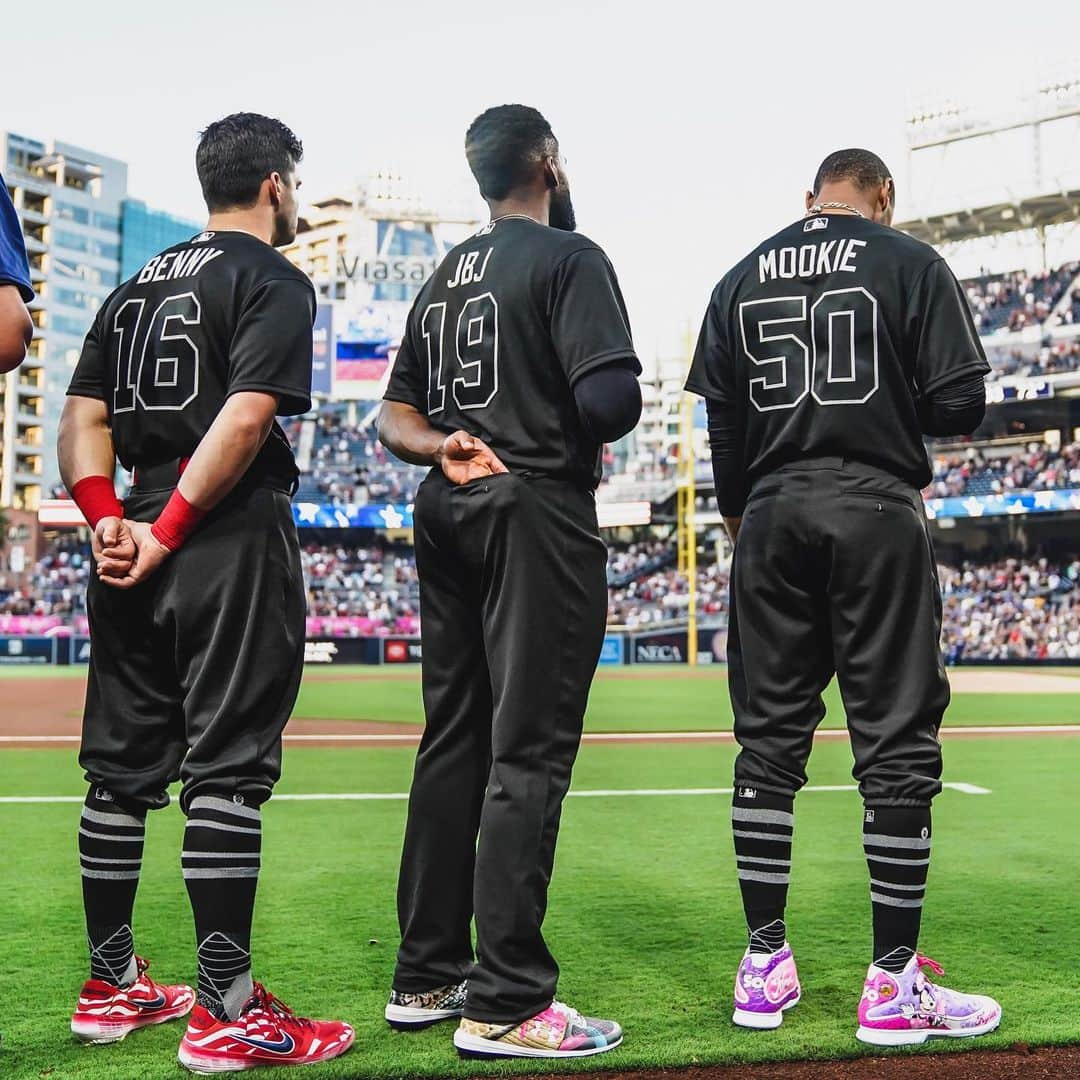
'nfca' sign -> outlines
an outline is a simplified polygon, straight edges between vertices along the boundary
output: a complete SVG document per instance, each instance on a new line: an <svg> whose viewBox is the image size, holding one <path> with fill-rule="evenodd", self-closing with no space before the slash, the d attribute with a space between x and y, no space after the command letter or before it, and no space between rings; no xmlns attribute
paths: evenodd
<svg viewBox="0 0 1080 1080"><path fill-rule="evenodd" d="M339 255L339 271L348 280L363 280L370 283L405 284L421 286L435 270L436 262L435 257L425 256L395 256L362 260L358 256L350 259L343 255Z"/></svg>

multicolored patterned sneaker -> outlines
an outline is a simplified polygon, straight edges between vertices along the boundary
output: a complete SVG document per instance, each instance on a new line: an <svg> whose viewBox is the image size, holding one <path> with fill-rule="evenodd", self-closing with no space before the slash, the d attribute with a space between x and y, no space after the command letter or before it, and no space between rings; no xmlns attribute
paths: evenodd
<svg viewBox="0 0 1080 1080"><path fill-rule="evenodd" d="M122 1040L128 1033L142 1027L164 1023L190 1013L195 1000L195 990L185 985L159 985L145 973L150 964L141 957L136 957L138 978L124 989L97 979L88 980L83 986L71 1022L71 1032L82 1041L92 1043L108 1043Z"/></svg>
<svg viewBox="0 0 1080 1080"><path fill-rule="evenodd" d="M551 1006L533 1017L515 1025L488 1024L463 1018L454 1035L454 1043L461 1057L501 1057L566 1058L590 1056L611 1050L621 1043L623 1036L621 1027L614 1021L583 1017L574 1009L556 1001Z"/></svg>
<svg viewBox="0 0 1080 1080"><path fill-rule="evenodd" d="M422 993L406 993L392 990L389 1001L384 1011L385 1018L392 1028L399 1030L417 1030L447 1019L458 1017L462 1014L466 998L467 983L463 981L459 984L446 986Z"/></svg>
<svg viewBox="0 0 1080 1080"><path fill-rule="evenodd" d="M859 1026L855 1035L863 1042L884 1046L920 1044L932 1037L970 1037L985 1034L997 1029L1002 1012L1000 1004L988 996L963 994L937 985L929 980L921 969L925 965L939 975L945 974L942 967L931 959L917 954L908 964L903 973L896 975L871 965L868 971L858 1012Z"/></svg>
<svg viewBox="0 0 1080 1080"><path fill-rule="evenodd" d="M791 947L786 941L782 948L771 954L746 952L738 970L734 991L735 1007L732 1019L736 1025L756 1029L774 1029L782 1024L783 1012L798 1004L801 998L801 988Z"/></svg>
<svg viewBox="0 0 1080 1080"><path fill-rule="evenodd" d="M178 1061L190 1071L202 1074L245 1070L263 1066L295 1066L322 1062L338 1057L350 1048L354 1040L354 1028L343 1022L314 1020L298 1017L291 1009L256 982L254 992L235 1021L222 1021L200 1005L195 1006L178 1052Z"/></svg>

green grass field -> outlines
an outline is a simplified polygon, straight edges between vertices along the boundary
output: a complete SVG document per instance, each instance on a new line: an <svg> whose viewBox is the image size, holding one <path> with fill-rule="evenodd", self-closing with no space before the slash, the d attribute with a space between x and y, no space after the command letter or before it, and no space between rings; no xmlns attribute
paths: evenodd
<svg viewBox="0 0 1080 1080"><path fill-rule="evenodd" d="M730 1025L731 984L744 941L725 795L680 795L570 798L566 807L546 932L563 969L560 997L594 1014L616 1016L628 1032L624 1046L581 1067L623 1068L855 1055L854 1016L869 950L869 898L860 842L861 812L856 792L806 792L798 800L789 925L804 985L804 1000L776 1033L748 1033ZM979 1046L1080 1041L1073 1009L1080 1009L1080 936L1076 932L1075 822L1080 819L1080 739L1067 736L956 739L946 744L946 780L988 787L986 796L946 790L936 804L933 860L922 947L947 967L949 983L997 995L1005 1006L1003 1027ZM381 1019L397 941L394 889L405 807L404 801L279 801L265 810L264 870L256 921L256 974L302 1013L346 1018L358 1028L357 1047L341 1060L304 1072L312 1077L449 1077L543 1072L535 1062L480 1065L458 1062L447 1024L413 1036L391 1034ZM75 840L79 806L72 803L0 803L0 1076L127 1080L176 1076L177 1024L135 1033L117 1047L81 1047L71 1040L66 1023L86 966ZM193 933L178 865L182 815L174 806L151 817L136 916L136 941L160 979L194 981ZM722 678L684 678L665 670L642 678L602 679L595 689L588 725L593 730L665 730L731 726ZM587 745L580 754L573 790L721 787L731 784L732 745ZM289 747L280 794L406 792L413 751L393 748L321 749ZM418 718L414 674L355 682L307 682L298 715L407 720ZM80 796L84 790L72 749L0 752L0 796ZM966 695L957 695L950 723L1059 723L1080 721L1077 695ZM845 742L818 744L811 763L811 785L849 784L851 759ZM838 701L831 697L831 721L840 722Z"/></svg>

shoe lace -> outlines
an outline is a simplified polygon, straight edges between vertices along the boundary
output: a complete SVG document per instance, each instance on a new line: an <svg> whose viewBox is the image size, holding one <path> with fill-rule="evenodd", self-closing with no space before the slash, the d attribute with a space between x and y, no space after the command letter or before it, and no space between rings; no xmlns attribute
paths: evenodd
<svg viewBox="0 0 1080 1080"><path fill-rule="evenodd" d="M556 1011L564 1015L567 1019L567 1027L570 1028L576 1024L580 1026L584 1026L584 1020L581 1014L574 1008L556 1000L552 1002L551 1008Z"/></svg>
<svg viewBox="0 0 1080 1080"><path fill-rule="evenodd" d="M921 967L925 966L930 968L936 975L941 976L945 974L944 968L933 959L917 952L916 957L917 965Z"/></svg>
<svg viewBox="0 0 1080 1080"><path fill-rule="evenodd" d="M261 1008L273 1013L283 1023L300 1028L312 1029L314 1025L310 1019L297 1016L293 1009L266 989L263 984L255 981L252 995L244 1007L243 1013L255 1008Z"/></svg>

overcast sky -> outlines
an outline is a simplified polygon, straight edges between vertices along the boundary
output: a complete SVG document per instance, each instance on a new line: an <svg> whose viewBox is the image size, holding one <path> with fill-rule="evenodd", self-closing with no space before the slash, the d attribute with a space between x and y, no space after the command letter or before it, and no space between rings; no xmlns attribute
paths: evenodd
<svg viewBox="0 0 1080 1080"><path fill-rule="evenodd" d="M305 142L304 196L318 198L379 167L393 166L412 178L433 203L464 198L473 190L462 152L463 133L473 115L492 104L516 100L539 107L552 123L568 161L580 229L608 249L624 286L642 356L677 350L688 326L697 327L709 290L726 268L762 239L802 213L802 193L824 153L842 146L866 145L882 155L901 181L900 218L912 209L905 205L905 108L928 91L986 87L992 78L1007 99L1018 79L1037 66L1055 67L1080 41L1080 9L1063 4L1026 11L1012 3L907 2L837 7L790 3L552 1L526 5L482 0L455 5L431 0L392 2L193 0L170 6L133 0L58 1L19 46L20 17L8 21L0 128L86 145L129 162L129 190L156 206L197 218L203 213L192 165L196 132L213 118L244 108L280 116Z"/></svg>

